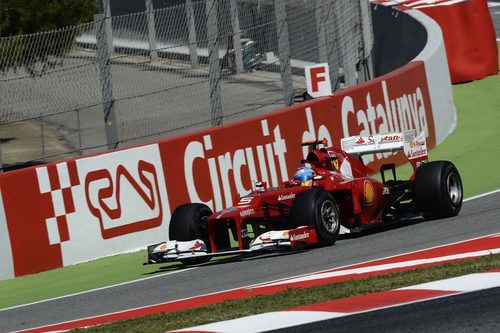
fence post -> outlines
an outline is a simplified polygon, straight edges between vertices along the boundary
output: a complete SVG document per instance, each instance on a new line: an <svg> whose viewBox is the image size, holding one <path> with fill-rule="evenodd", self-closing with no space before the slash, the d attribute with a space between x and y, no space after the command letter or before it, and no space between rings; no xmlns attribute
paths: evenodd
<svg viewBox="0 0 500 333"><path fill-rule="evenodd" d="M330 78L333 91L337 91L340 87L340 75L339 72L340 68L339 58L340 60L339 43L336 27L336 17L334 11L334 5L332 1L326 0L322 0L325 5L323 6L324 10L325 30L326 43L327 55L327 61L329 65L330 74Z"/></svg>
<svg viewBox="0 0 500 333"><path fill-rule="evenodd" d="M118 139L116 125L115 109L111 71L111 64L108 45L107 30L105 27L105 17L101 13L94 16L97 45L97 49L99 65L100 77L104 114L105 127L107 143L108 150L115 149L118 145Z"/></svg>
<svg viewBox="0 0 500 333"><path fill-rule="evenodd" d="M219 48L218 23L217 4L217 0L207 0L205 4L206 5L207 27L207 35L209 54L209 76L210 88L211 110L211 118L212 126L217 126L222 124L221 86L220 85L220 71Z"/></svg>
<svg viewBox="0 0 500 333"><path fill-rule="evenodd" d="M362 61L359 74L362 82L370 80L373 72L373 65L371 59L373 44L374 43L373 36L373 30L371 12L371 8L369 0L360 0L360 10L361 32L362 43L363 49L360 55Z"/></svg>
<svg viewBox="0 0 500 333"><path fill-rule="evenodd" d="M149 52L150 60L151 62L159 60L158 59L157 46L157 42L155 24L154 9L153 4L153 0L145 0L146 2L146 9L148 20L148 34Z"/></svg>
<svg viewBox="0 0 500 333"><path fill-rule="evenodd" d="M39 117L40 123L40 128L41 138L40 136L41 142L41 155L43 163L46 163L46 159L45 142L45 133L44 129L43 116L40 115Z"/></svg>
<svg viewBox="0 0 500 333"><path fill-rule="evenodd" d="M1 144L2 146L1 140L1 136L0 139L0 173L5 171L4 170L3 168L4 168L2 156Z"/></svg>
<svg viewBox="0 0 500 333"><path fill-rule="evenodd" d="M191 67L194 68L198 67L199 60L198 62L197 46L196 31L194 11L193 4L193 0L187 0L185 5L186 9L186 15L188 23L188 38L189 48Z"/></svg>
<svg viewBox="0 0 500 333"><path fill-rule="evenodd" d="M110 6L110 0L100 0L102 1L102 5L103 13L106 19L105 21L105 25L107 41L108 51L109 57L112 57L114 54L113 40L112 29L112 20Z"/></svg>
<svg viewBox="0 0 500 333"><path fill-rule="evenodd" d="M235 59L236 68L236 72L239 73L243 72L244 67L243 64L242 54L241 39L241 33L238 14L237 0L230 0L231 23L232 27L233 37L233 44Z"/></svg>
<svg viewBox="0 0 500 333"><path fill-rule="evenodd" d="M286 12L286 0L274 0L275 8L276 26L278 38L278 49L280 64L280 72L283 85L284 98L284 102L286 106L292 105L294 101L292 74L290 59L290 51L288 27Z"/></svg>
<svg viewBox="0 0 500 333"><path fill-rule="evenodd" d="M328 61L327 50L328 48L326 42L326 25L325 0L315 0L315 10L316 28L318 36L318 43L319 63L323 63Z"/></svg>
<svg viewBox="0 0 500 333"><path fill-rule="evenodd" d="M345 36L345 44L341 44L346 46L346 50L349 50L344 55L343 63L347 65L344 67L344 71L345 79L346 83L349 87L354 86L358 83L356 69L356 65L358 61L359 50L359 44L360 38L355 34L357 33L356 28L359 28L359 2L355 1L352 1L352 8L353 12L352 17L352 29L349 29L347 34Z"/></svg>

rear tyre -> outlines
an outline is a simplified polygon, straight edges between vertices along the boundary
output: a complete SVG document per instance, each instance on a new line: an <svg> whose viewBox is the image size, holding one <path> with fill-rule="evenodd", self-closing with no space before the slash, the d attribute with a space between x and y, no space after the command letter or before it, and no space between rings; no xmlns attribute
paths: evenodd
<svg viewBox="0 0 500 333"><path fill-rule="evenodd" d="M212 210L206 205L198 203L191 203L189 204L184 204L176 208L170 220L169 233L169 239L180 241L188 241L196 239L200 239L204 241L207 247L207 251L211 253L210 246L211 248L208 227L208 217L213 214ZM206 262L210 260L210 257L202 257L198 258L179 260L185 264L197 264Z"/></svg>
<svg viewBox="0 0 500 333"><path fill-rule="evenodd" d="M295 199L291 211L291 222L293 227L307 226L311 225L315 225L320 244L325 246L334 244L338 238L340 227L340 214L336 203L332 195L323 189L312 189L299 193Z"/></svg>
<svg viewBox="0 0 500 333"><path fill-rule="evenodd" d="M428 219L434 219L445 218L455 216L460 212L463 198L463 188L460 175L454 164L448 161L437 161L430 162L420 166L417 170L414 185L414 197L416 206L423 214Z"/></svg>

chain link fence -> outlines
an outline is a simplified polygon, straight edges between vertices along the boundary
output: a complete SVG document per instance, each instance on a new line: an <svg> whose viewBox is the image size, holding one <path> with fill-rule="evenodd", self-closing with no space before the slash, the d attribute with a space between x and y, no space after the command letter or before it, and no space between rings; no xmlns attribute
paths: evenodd
<svg viewBox="0 0 500 333"><path fill-rule="evenodd" d="M151 0L145 0L147 11L140 13L112 17L108 15L96 15L94 22L33 35L0 38L0 154L5 165L40 163L100 152L112 148L123 147L189 131L218 125L254 115L262 114L303 100L305 90L304 65L328 61L332 86L336 89L357 84L370 78L370 56L373 45L373 36L369 0L198 0L186 0L184 4L153 10Z"/></svg>

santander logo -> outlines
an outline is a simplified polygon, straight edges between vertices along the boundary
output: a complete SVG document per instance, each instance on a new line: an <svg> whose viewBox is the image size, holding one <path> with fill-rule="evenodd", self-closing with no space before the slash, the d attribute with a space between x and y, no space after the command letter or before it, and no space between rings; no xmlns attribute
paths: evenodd
<svg viewBox="0 0 500 333"><path fill-rule="evenodd" d="M278 197L278 201L282 201L287 200L294 199L296 195L294 194L296 193L291 193L289 194L283 195L279 195Z"/></svg>
<svg viewBox="0 0 500 333"><path fill-rule="evenodd" d="M297 241L309 238L310 236L309 232L304 231L304 232L297 234L292 234L290 238L293 241Z"/></svg>

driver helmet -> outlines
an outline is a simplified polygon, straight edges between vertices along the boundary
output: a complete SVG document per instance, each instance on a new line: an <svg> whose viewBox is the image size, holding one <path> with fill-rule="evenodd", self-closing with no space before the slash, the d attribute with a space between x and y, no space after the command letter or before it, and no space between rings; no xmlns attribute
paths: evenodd
<svg viewBox="0 0 500 333"><path fill-rule="evenodd" d="M293 178L295 180L299 181L303 184L308 184L312 183L312 180L315 174L315 172L309 167L302 167L298 168Z"/></svg>

